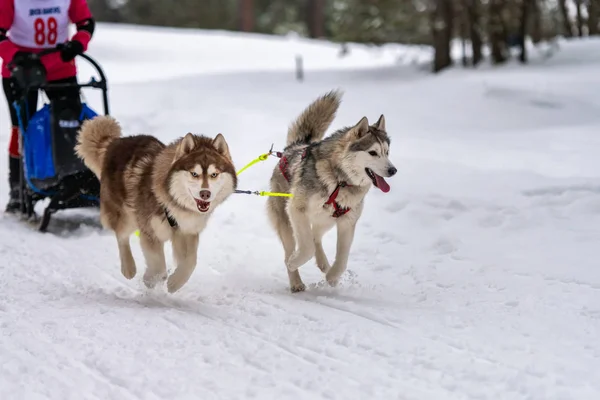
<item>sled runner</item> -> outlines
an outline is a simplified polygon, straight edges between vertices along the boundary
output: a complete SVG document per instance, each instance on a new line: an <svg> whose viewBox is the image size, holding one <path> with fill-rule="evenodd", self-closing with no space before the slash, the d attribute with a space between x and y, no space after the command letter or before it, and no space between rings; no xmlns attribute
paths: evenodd
<svg viewBox="0 0 600 400"><path fill-rule="evenodd" d="M34 207L39 200L50 199L38 226L38 231L45 232L52 214L60 210L87 207L99 207L100 182L78 157L74 150L80 125L84 120L93 118L98 114L83 101L79 95L72 99L66 96L57 97L44 103L40 110L27 110L27 94L32 91L73 88L90 88L102 90L104 111L105 116L109 113L106 78L102 69L98 63L86 54L79 55L93 66L100 77L99 81L92 77L88 83L47 83L45 67L41 64L41 58L48 54L60 51L60 46L32 55L20 64L9 63L10 74L16 81L19 94L13 105L17 111L19 121L21 148L21 171L20 184L21 214L31 218L34 214Z"/></svg>

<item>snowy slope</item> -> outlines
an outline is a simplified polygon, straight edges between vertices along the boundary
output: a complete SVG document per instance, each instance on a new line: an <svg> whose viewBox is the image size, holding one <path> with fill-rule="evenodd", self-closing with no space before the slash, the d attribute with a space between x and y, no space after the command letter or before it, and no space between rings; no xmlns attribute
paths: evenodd
<svg viewBox="0 0 600 400"><path fill-rule="evenodd" d="M397 46L373 51L360 47L346 59L337 59L338 48L327 43L226 34L100 25L89 53L103 63L112 85L110 91L112 111L129 133L152 133L167 141L189 131L226 136L238 168L274 145L281 148L289 122L315 97L337 86L346 92L334 127L385 114L392 141L392 159L401 172L389 181L392 189L388 195L373 189L359 225L344 283L334 290L323 285L319 271L310 263L300 269L309 290L300 294L289 294L281 247L267 223L264 198L236 195L216 212L201 240L198 267L188 284L176 295L146 291L138 278L127 282L120 273L114 236L100 228L95 212L63 212L50 225L51 234L40 235L10 216L0 216L0 399L437 399L596 399L600 397L600 278L597 253L600 236L600 87L600 41L561 44L561 51L551 60L536 59L533 65L475 72L449 71L436 77L394 64L397 57L426 58L428 53ZM265 190L275 158L246 171L240 177L241 189ZM303 53L308 70L305 83L294 82L293 57ZM0 145L6 149L8 132L6 104L1 103ZM325 251L334 258L335 232L325 237ZM0 176L6 176L6 155L0 154ZM100 110L98 95L90 94L91 105ZM6 202L6 187L1 185L0 203ZM134 246L136 258L143 265L139 246ZM173 43L182 43L183 51L173 50Z"/></svg>

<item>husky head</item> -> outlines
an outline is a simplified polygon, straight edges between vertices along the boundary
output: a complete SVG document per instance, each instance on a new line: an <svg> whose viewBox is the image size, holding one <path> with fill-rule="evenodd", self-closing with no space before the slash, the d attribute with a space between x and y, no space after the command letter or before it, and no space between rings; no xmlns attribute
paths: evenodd
<svg viewBox="0 0 600 400"><path fill-rule="evenodd" d="M213 139L188 133L180 142L176 148L169 179L169 193L177 203L187 209L203 214L215 207L233 193L237 185L237 178L225 138L220 133Z"/></svg>
<svg viewBox="0 0 600 400"><path fill-rule="evenodd" d="M348 138L350 142L347 154L344 161L346 171L351 171L350 176L361 185L371 183L384 192L388 192L391 188L384 178L393 176L398 171L389 159L390 139L386 132L384 115L381 115L379 119L375 124L370 126L367 118L363 117L357 124L348 131Z"/></svg>

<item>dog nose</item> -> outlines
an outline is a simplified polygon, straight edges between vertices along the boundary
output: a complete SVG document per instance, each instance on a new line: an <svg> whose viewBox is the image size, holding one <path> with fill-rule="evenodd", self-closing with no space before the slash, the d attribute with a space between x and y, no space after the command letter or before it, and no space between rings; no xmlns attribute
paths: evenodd
<svg viewBox="0 0 600 400"><path fill-rule="evenodd" d="M206 201L211 197L211 191L209 190L201 190L200 192L200 196L201 200Z"/></svg>
<svg viewBox="0 0 600 400"><path fill-rule="evenodd" d="M391 167L388 169L388 173L390 177L396 174L397 173L397 169L395 167Z"/></svg>

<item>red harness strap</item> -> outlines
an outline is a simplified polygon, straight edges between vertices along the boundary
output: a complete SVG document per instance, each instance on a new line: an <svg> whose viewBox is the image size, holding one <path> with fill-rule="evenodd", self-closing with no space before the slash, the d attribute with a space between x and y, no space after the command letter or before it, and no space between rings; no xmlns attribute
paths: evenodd
<svg viewBox="0 0 600 400"><path fill-rule="evenodd" d="M280 170L285 179L289 182L290 178L287 172L289 164L287 159L288 158L282 155L284 154L280 152L276 152L276 156L280 158L279 167ZM306 157L307 149L305 149L302 154L301 157L302 160Z"/></svg>
<svg viewBox="0 0 600 400"><path fill-rule="evenodd" d="M334 209L332 216L335 218L337 218L347 213L351 210L349 207L342 207L335 201L339 193L340 188L349 186L345 182L341 182L332 193L327 201L324 205L333 205Z"/></svg>
<svg viewBox="0 0 600 400"><path fill-rule="evenodd" d="M279 163L279 168L284 178L289 182L290 180L290 178L287 173L288 165L287 157L283 156L282 156Z"/></svg>
<svg viewBox="0 0 600 400"><path fill-rule="evenodd" d="M333 205L334 211L331 217L337 218L348 213L351 209L348 207L342 207L337 203L336 199L339 193L340 188L352 186L345 183L341 181L329 197L325 205ZM287 158L281 152L277 152L276 156L280 158L279 168L284 178L289 182L290 178L288 174L288 168L289 164ZM302 154L301 158L302 160L306 157L307 149L305 149Z"/></svg>

